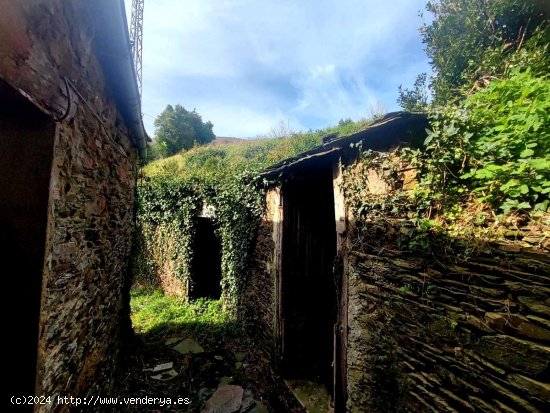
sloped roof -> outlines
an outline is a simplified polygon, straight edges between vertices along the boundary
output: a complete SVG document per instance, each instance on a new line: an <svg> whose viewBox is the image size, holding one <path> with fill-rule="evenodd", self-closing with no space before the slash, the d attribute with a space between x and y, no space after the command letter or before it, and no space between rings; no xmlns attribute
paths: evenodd
<svg viewBox="0 0 550 413"><path fill-rule="evenodd" d="M139 151L141 157L146 157L146 142L150 141L143 124L141 106L141 98L138 86L136 73L132 57L130 40L124 4L124 0L93 0L85 3L97 28L94 39L96 52L106 75L106 79L112 91L117 105L127 124L130 133Z"/></svg>
<svg viewBox="0 0 550 413"><path fill-rule="evenodd" d="M286 174L303 170L312 165L331 165L333 160L344 155L357 154L360 145L362 150L370 149L377 151L386 151L399 146L418 147L423 141L426 134L425 130L429 125L426 114L422 113L398 112L391 112L356 133L340 137L334 135L327 135L323 140L323 144L310 150L291 158L286 159L266 169L261 173L260 177L270 180L280 179Z"/></svg>

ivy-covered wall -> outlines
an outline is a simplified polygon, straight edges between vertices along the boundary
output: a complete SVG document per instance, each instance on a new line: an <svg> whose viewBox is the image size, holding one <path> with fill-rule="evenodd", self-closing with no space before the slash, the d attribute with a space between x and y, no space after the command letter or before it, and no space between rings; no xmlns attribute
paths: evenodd
<svg viewBox="0 0 550 413"><path fill-rule="evenodd" d="M142 182L138 187L138 207L136 235L134 239L132 267L134 282L146 286L158 286L167 294L187 299L190 285L190 263L192 255L192 241L194 233L194 219L199 209L199 200L188 187L176 181L167 179Z"/></svg>
<svg viewBox="0 0 550 413"><path fill-rule="evenodd" d="M221 299L226 309L235 317L243 314L242 303L244 286L248 279L248 266L261 210L262 191L251 184L249 177L241 176L226 180L221 184L216 181L189 182L174 177L156 176L140 184L138 190L138 233L135 239L133 259L134 282L148 286L160 287L165 293L187 299L193 286L192 262L194 253L194 239L197 228L197 218L203 207L208 206L214 213L212 219L216 229L216 236L220 238L222 259L221 266Z"/></svg>

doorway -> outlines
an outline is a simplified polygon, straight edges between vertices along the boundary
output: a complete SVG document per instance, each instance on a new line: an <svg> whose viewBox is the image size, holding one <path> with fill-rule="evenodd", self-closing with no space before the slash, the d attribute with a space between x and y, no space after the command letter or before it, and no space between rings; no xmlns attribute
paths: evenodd
<svg viewBox="0 0 550 413"><path fill-rule="evenodd" d="M332 171L329 167L315 170L308 170L306 175L289 180L283 187L283 235L280 296L282 323L282 369L285 377L292 380L307 380L309 386L313 383L318 383L326 389L327 395L333 393L334 373L334 331L337 318L337 301L333 267L336 251L336 236Z"/></svg>
<svg viewBox="0 0 550 413"><path fill-rule="evenodd" d="M221 243L216 233L213 219L206 217L198 217L196 223L196 230L193 248L193 257L191 265L191 280L190 299L202 298L219 299L221 295Z"/></svg>
<svg viewBox="0 0 550 413"><path fill-rule="evenodd" d="M48 196L54 143L55 126L52 120L40 111L17 91L0 79L0 250L2 255L3 279L7 286L6 293L16 298L10 306L6 319L7 325L4 329L10 333L10 339L6 341L8 346L7 371L13 372L8 383L8 393L14 395L33 395L35 386L41 290L46 236Z"/></svg>

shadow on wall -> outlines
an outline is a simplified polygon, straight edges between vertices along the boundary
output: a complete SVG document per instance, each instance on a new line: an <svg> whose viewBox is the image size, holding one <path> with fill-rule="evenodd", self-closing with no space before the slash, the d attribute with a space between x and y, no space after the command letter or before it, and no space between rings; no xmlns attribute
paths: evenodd
<svg viewBox="0 0 550 413"><path fill-rule="evenodd" d="M222 271L221 267L222 253L221 243L216 231L216 224L213 218L195 217L192 223L192 228L183 229L179 228L175 229L164 223L154 227L149 224L138 225L135 236L132 257L134 283L140 287L159 288L168 295L180 297L185 300L202 298L219 299L221 295L221 285Z"/></svg>
<svg viewBox="0 0 550 413"><path fill-rule="evenodd" d="M349 410L391 412L405 408L423 411L431 406L442 412L464 411L545 411L549 404L550 342L550 262L547 251L516 244L486 244L474 239L451 239L443 234L435 235L420 231L407 221L387 219L379 222L358 222L349 235L348 374L348 406Z"/></svg>
<svg viewBox="0 0 550 413"><path fill-rule="evenodd" d="M55 130L55 125L52 120L39 111L16 91L0 79L0 194L0 251L6 291L17 296L17 301L11 304L6 329L17 338L8 342L8 370L19 372L8 383L8 394L19 395L33 395L35 386L40 306L46 236L47 210Z"/></svg>

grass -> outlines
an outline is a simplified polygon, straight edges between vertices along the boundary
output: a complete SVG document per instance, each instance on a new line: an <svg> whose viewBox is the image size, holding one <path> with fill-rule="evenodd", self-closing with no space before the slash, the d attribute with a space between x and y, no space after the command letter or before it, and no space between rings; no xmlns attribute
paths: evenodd
<svg viewBox="0 0 550 413"><path fill-rule="evenodd" d="M216 145L203 145L179 153L173 156L152 162L145 166L143 171L146 176L169 176L187 179L210 177L221 179L246 171L253 172L258 172L275 163L311 149L321 144L323 137L332 133L342 136L354 133L368 126L373 120L363 119L357 122L347 121L342 122L338 125L315 131L294 133L286 137L282 137L247 140L241 142Z"/></svg>
<svg viewBox="0 0 550 413"><path fill-rule="evenodd" d="M241 333L241 329L223 309L220 300L200 299L187 303L178 298L165 295L162 291L155 289L151 290L145 289L141 290L133 289L131 293L131 318L134 329L138 334L151 335L171 333L175 334L190 335L207 340L218 340L220 336L229 337L236 337Z"/></svg>
<svg viewBox="0 0 550 413"><path fill-rule="evenodd" d="M121 394L125 397L149 397L174 398L174 395L192 395L192 405L168 406L166 411L187 413L198 412L222 381L242 386L251 392L253 398L268 406L270 411L281 412L300 411L298 403L286 387L282 379L273 373L268 360L255 342L242 332L241 328L224 312L221 303L217 300L200 299L187 304L176 298L164 295L161 291L148 286L131 290L131 317L139 339L132 342L133 346L125 354L128 358L126 363L127 369L121 372ZM173 350L173 344L167 345L166 341L177 337L195 339L205 349L203 353L183 355ZM160 373L146 370L171 360L173 368L177 374L168 380L155 380L151 377ZM136 412L151 412L151 406L136 406Z"/></svg>

